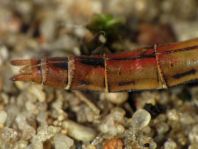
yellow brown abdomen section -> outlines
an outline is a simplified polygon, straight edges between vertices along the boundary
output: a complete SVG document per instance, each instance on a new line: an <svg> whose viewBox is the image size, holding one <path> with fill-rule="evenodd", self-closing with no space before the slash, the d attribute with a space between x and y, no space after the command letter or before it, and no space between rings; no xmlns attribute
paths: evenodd
<svg viewBox="0 0 198 149"><path fill-rule="evenodd" d="M193 41L189 41L178 44L174 44L172 45L159 47L159 60L162 70L163 74L168 86L174 86L179 84L184 83L189 81L198 79L198 48L197 43L198 45L198 40L191 40Z"/></svg>
<svg viewBox="0 0 198 149"><path fill-rule="evenodd" d="M107 69L106 67L108 81L108 85L109 91L113 91L134 90L138 90L151 89L162 88L162 84L161 84L159 76L157 67L155 54L153 50L148 53L143 55L144 50L140 50L139 52L135 54L135 52L130 54L128 54L125 56L117 57L115 56L107 58L106 64L107 62Z"/></svg>

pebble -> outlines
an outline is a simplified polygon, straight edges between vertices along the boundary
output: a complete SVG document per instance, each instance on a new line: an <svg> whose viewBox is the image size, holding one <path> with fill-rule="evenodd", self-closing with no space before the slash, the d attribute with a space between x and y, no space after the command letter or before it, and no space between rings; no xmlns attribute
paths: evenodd
<svg viewBox="0 0 198 149"><path fill-rule="evenodd" d="M132 119L132 126L136 129L141 129L148 125L151 119L151 117L150 113L143 109L139 109L133 114Z"/></svg>
<svg viewBox="0 0 198 149"><path fill-rule="evenodd" d="M56 19L54 13L48 13L48 15L45 19L44 17L43 20L40 26L40 29L41 33L45 40L50 41L52 40L55 35L56 23L57 20Z"/></svg>
<svg viewBox="0 0 198 149"><path fill-rule="evenodd" d="M196 15L197 17L197 4L198 4L196 0L180 1L176 0L172 0L173 4L172 7L173 5L172 11L175 13L172 13L176 15L174 16L181 19L189 20L191 20L195 19Z"/></svg>
<svg viewBox="0 0 198 149"><path fill-rule="evenodd" d="M44 91L43 92L43 87L40 85L35 85L37 84L30 86L28 89L29 92L35 96L38 100L38 101L43 102L45 101L46 97L46 95Z"/></svg>
<svg viewBox="0 0 198 149"><path fill-rule="evenodd" d="M114 108L109 115L107 115L99 126L99 130L104 133L108 134L112 136L115 136L124 132L125 129L123 125L124 125L125 121L124 119L125 113L125 111L123 109L119 108Z"/></svg>
<svg viewBox="0 0 198 149"><path fill-rule="evenodd" d="M142 92L137 98L137 102L136 105L137 109L141 109L142 108L147 104L155 105L157 100L159 99L159 94L157 93L152 93L148 91L146 91Z"/></svg>
<svg viewBox="0 0 198 149"><path fill-rule="evenodd" d="M106 140L105 145L104 143L104 148L102 149L124 149L124 144L122 140L118 138L111 138L113 139Z"/></svg>
<svg viewBox="0 0 198 149"><path fill-rule="evenodd" d="M132 13L133 17L137 17L138 19L142 19L147 21L152 20L156 17L159 12L160 4L157 0L137 0L139 1L134 0L133 3L133 5L131 7L131 12L132 10L131 15Z"/></svg>
<svg viewBox="0 0 198 149"><path fill-rule="evenodd" d="M16 149L29 149L27 148L28 142L29 141L21 140L18 142L17 141L16 147L15 145Z"/></svg>
<svg viewBox="0 0 198 149"><path fill-rule="evenodd" d="M149 149L156 149L157 148L157 144L155 143L151 137L144 136L142 135L141 137L137 138L137 142L139 142L140 146L143 146L148 148Z"/></svg>
<svg viewBox="0 0 198 149"><path fill-rule="evenodd" d="M1 75L0 78L0 93L3 89L3 79Z"/></svg>
<svg viewBox="0 0 198 149"><path fill-rule="evenodd" d="M82 148L85 149L97 149L95 145L89 144L87 145L83 145Z"/></svg>
<svg viewBox="0 0 198 149"><path fill-rule="evenodd" d="M75 139L80 141L87 142L91 141L96 137L96 133L95 130L89 127L84 126L72 121L68 120L66 122L65 120L62 124L63 128L67 129L67 131L68 135Z"/></svg>
<svg viewBox="0 0 198 149"><path fill-rule="evenodd" d="M6 121L7 117L7 113L4 111L0 111L0 125L3 125Z"/></svg>
<svg viewBox="0 0 198 149"><path fill-rule="evenodd" d="M2 129L0 135L1 139L6 142L15 141L16 141L18 134L16 130L6 127Z"/></svg>
<svg viewBox="0 0 198 149"><path fill-rule="evenodd" d="M105 100L107 100L113 103L113 104L120 105L124 103L128 98L128 93L126 92L122 92L124 93L103 93L100 95L100 99Z"/></svg>
<svg viewBox="0 0 198 149"><path fill-rule="evenodd" d="M29 149L43 149L43 143L42 142L38 140L34 140L34 137L32 143L28 148Z"/></svg>
<svg viewBox="0 0 198 149"><path fill-rule="evenodd" d="M36 138L38 141L43 142L49 139L57 134L60 130L60 128L59 127L49 126L43 126L38 128L38 132L37 132L36 136L33 137Z"/></svg>
<svg viewBox="0 0 198 149"><path fill-rule="evenodd" d="M20 114L16 117L16 121L20 130L22 131L23 138L26 139L30 139L36 132L34 128L30 125L27 123L25 115Z"/></svg>
<svg viewBox="0 0 198 149"><path fill-rule="evenodd" d="M169 140L165 142L164 147L164 149L177 149L178 148L176 143L172 140L169 139Z"/></svg>
<svg viewBox="0 0 198 149"><path fill-rule="evenodd" d="M178 121L180 117L178 112L174 109L171 110L170 109L167 113L167 116L169 120L176 121Z"/></svg>
<svg viewBox="0 0 198 149"><path fill-rule="evenodd" d="M197 149L197 143L193 144L192 144L187 148L190 149Z"/></svg>
<svg viewBox="0 0 198 149"><path fill-rule="evenodd" d="M26 109L31 112L35 114L38 114L39 113L37 107L33 102L29 101L28 100L25 104Z"/></svg>
<svg viewBox="0 0 198 149"><path fill-rule="evenodd" d="M198 21L193 21L189 23L190 22L180 21L182 20L178 20L174 22L173 25L172 25L176 35L177 35L178 39L178 41L182 41L187 40L193 38L197 38L198 36L198 32L197 28L198 24ZM189 27L190 25L190 29Z"/></svg>
<svg viewBox="0 0 198 149"><path fill-rule="evenodd" d="M7 59L9 55L8 49L4 46L0 46L0 67L2 65L5 60L7 60Z"/></svg>
<svg viewBox="0 0 198 149"><path fill-rule="evenodd" d="M156 124L157 129L155 130L159 133L157 134L163 134L167 133L169 129L170 129L168 124L163 122L159 123L161 124Z"/></svg>
<svg viewBox="0 0 198 149"><path fill-rule="evenodd" d="M198 125L196 125L192 127L192 129L188 135L189 139L191 143L197 143L198 145Z"/></svg>
<svg viewBox="0 0 198 149"><path fill-rule="evenodd" d="M129 13L130 9L130 6L128 4L130 1L131 3L134 1L128 0L123 1L117 0L110 0L106 1L106 6L103 8L107 10L104 10L110 13L113 13L115 15L126 15L124 14Z"/></svg>
<svg viewBox="0 0 198 149"><path fill-rule="evenodd" d="M61 134L57 134L54 138L55 149L69 149L74 145L74 141L72 139L65 135Z"/></svg>

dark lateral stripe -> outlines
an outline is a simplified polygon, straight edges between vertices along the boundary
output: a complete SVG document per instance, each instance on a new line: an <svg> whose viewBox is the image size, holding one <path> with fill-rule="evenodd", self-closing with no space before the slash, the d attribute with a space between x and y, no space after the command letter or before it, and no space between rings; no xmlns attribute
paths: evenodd
<svg viewBox="0 0 198 149"><path fill-rule="evenodd" d="M194 49L198 49L198 45L193 46L189 47L188 47L171 50L167 51L156 52L159 54L168 54L177 52L186 51L193 50Z"/></svg>
<svg viewBox="0 0 198 149"><path fill-rule="evenodd" d="M178 79L179 79L186 76L191 75L196 73L196 70L195 69L191 69L191 70L185 72L179 73L174 75L173 78Z"/></svg>
<svg viewBox="0 0 198 149"><path fill-rule="evenodd" d="M66 70L68 69L68 58L62 58L56 59L58 58L52 58L54 59L49 59L48 61L48 65L52 65L53 67Z"/></svg>
<svg viewBox="0 0 198 149"><path fill-rule="evenodd" d="M144 54L145 52L141 53L140 54L140 55L132 57L118 58L109 58L109 60L134 60L148 58L155 58L155 54L154 52L150 54ZM177 52L186 51L192 50L194 49L198 49L198 45L195 45L197 46L193 46L184 48L174 49L176 50L165 51L157 52L157 54L168 54Z"/></svg>
<svg viewBox="0 0 198 149"><path fill-rule="evenodd" d="M135 81L122 81L124 82L119 82L118 84L119 86L123 86L128 85L135 84Z"/></svg>
<svg viewBox="0 0 198 149"><path fill-rule="evenodd" d="M142 59L151 58L155 58L155 53L150 54L148 55L149 54L145 55L141 55L132 57L120 58L110 58L107 60L133 60Z"/></svg>
<svg viewBox="0 0 198 149"><path fill-rule="evenodd" d="M100 57L102 58L87 57L79 57L79 62L86 65L90 65L96 67L104 67L105 66L104 62L104 58Z"/></svg>

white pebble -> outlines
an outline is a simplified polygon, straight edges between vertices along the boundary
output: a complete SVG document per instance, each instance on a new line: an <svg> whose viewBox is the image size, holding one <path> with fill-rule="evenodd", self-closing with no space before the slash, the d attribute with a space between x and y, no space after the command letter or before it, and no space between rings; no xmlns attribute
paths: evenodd
<svg viewBox="0 0 198 149"><path fill-rule="evenodd" d="M196 126L193 126L191 131L189 133L189 139L191 143L198 143L198 125L194 125Z"/></svg>
<svg viewBox="0 0 198 149"><path fill-rule="evenodd" d="M150 113L143 109L138 109L140 110L137 110L134 114L132 118L132 126L136 129L141 129L148 125L151 119L151 117Z"/></svg>
<svg viewBox="0 0 198 149"><path fill-rule="evenodd" d="M33 140L32 143L28 148L29 149L43 149L43 143L41 141L37 140Z"/></svg>
<svg viewBox="0 0 198 149"><path fill-rule="evenodd" d="M27 123L26 118L24 115L20 114L16 117L16 121L18 125L18 128L22 131L23 135L24 138L29 139L36 133L35 129L30 125Z"/></svg>
<svg viewBox="0 0 198 149"><path fill-rule="evenodd" d="M0 65L2 65L4 61L8 58L9 54L7 48L5 46L1 46L0 49Z"/></svg>
<svg viewBox="0 0 198 149"><path fill-rule="evenodd" d="M95 133L94 129L87 127L84 126L79 124L72 121L71 121L67 120L69 121L64 121L63 123L63 127L67 129L68 133L68 135L72 137L77 140L83 141L84 142L88 142L94 139L96 135L96 131Z"/></svg>
<svg viewBox="0 0 198 149"><path fill-rule="evenodd" d="M102 133L109 134L113 136L115 136L124 132L125 129L123 125L125 122L124 118L125 114L125 111L123 109L119 108L116 108L112 109L111 113L105 117L105 118L99 126L99 128Z"/></svg>
<svg viewBox="0 0 198 149"><path fill-rule="evenodd" d="M61 134L58 134L54 137L55 149L69 149L74 145L74 141L72 139L65 135Z"/></svg>
<svg viewBox="0 0 198 149"><path fill-rule="evenodd" d="M35 139L41 142L43 142L47 140L48 139L49 139L57 134L60 130L60 128L59 127L49 126L45 126L38 128L38 132L36 136L35 135Z"/></svg>
<svg viewBox="0 0 198 149"><path fill-rule="evenodd" d="M6 127L4 127L1 131L1 132L0 136L2 140L6 142L13 141L15 140L16 141L18 136L18 132L16 130Z"/></svg>
<svg viewBox="0 0 198 149"><path fill-rule="evenodd" d="M178 112L174 109L173 110L169 110L167 114L169 120L176 121L178 121L180 117Z"/></svg>
<svg viewBox="0 0 198 149"><path fill-rule="evenodd" d="M6 121L7 117L7 113L4 111L0 111L0 124L4 124Z"/></svg>
<svg viewBox="0 0 198 149"><path fill-rule="evenodd" d="M102 100L107 100L113 103L114 104L120 105L121 104L125 102L128 98L128 93L124 92L122 93L102 93L100 97Z"/></svg>
<svg viewBox="0 0 198 149"><path fill-rule="evenodd" d="M27 90L34 95L40 102L44 102L46 98L46 95L44 91L43 90L42 86L40 85L33 85Z"/></svg>
<svg viewBox="0 0 198 149"><path fill-rule="evenodd" d="M174 141L170 140L166 141L164 145L164 149L177 149L177 145Z"/></svg>

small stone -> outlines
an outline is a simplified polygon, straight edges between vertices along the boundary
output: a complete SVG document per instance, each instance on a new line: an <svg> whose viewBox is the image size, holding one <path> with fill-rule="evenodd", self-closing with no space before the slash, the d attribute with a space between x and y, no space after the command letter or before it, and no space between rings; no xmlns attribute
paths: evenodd
<svg viewBox="0 0 198 149"><path fill-rule="evenodd" d="M164 145L164 149L177 149L178 148L176 143L172 140L167 140L169 141L166 141Z"/></svg>
<svg viewBox="0 0 198 149"><path fill-rule="evenodd" d="M28 149L30 148L31 149L43 149L43 143L41 141L37 140L33 140L32 143Z"/></svg>
<svg viewBox="0 0 198 149"><path fill-rule="evenodd" d="M6 121L7 117L7 113L4 111L0 111L0 124L3 125Z"/></svg>
<svg viewBox="0 0 198 149"><path fill-rule="evenodd" d="M141 138L137 138L140 146L144 146L145 148L152 149L156 149L157 147L157 145L151 137L143 136L139 137Z"/></svg>
<svg viewBox="0 0 198 149"><path fill-rule="evenodd" d="M49 139L55 135L60 131L60 128L59 127L49 126L45 126L38 128L38 134L37 132L36 136L34 136L36 140L41 141L39 142L43 142L47 140L48 139Z"/></svg>
<svg viewBox="0 0 198 149"><path fill-rule="evenodd" d="M193 144L192 144L187 148L190 149L197 149L197 143Z"/></svg>
<svg viewBox="0 0 198 149"><path fill-rule="evenodd" d="M137 129L141 129L148 125L151 119L151 117L150 113L143 109L138 109L140 110L137 110L134 114L132 118L132 126Z"/></svg>
<svg viewBox="0 0 198 149"><path fill-rule="evenodd" d="M25 115L20 114L16 117L16 121L20 130L22 131L23 137L23 138L28 139L30 139L36 132L34 128L30 125L27 123Z"/></svg>
<svg viewBox="0 0 198 149"><path fill-rule="evenodd" d="M173 27L176 35L178 39L178 41L182 41L197 37L198 35L197 27L198 25L198 21L193 21L189 23L190 22L182 21L177 21L179 20L175 21L175 23L173 23ZM190 25L190 30L189 28Z"/></svg>
<svg viewBox="0 0 198 149"><path fill-rule="evenodd" d="M197 1L195 0L182 1L180 2L176 0L172 0L173 4L171 5L173 6L172 11L174 12L172 12L175 16L177 18L189 20L192 20L196 18L197 14Z"/></svg>
<svg viewBox="0 0 198 149"><path fill-rule="evenodd" d="M167 113L168 119L174 121L178 121L180 116L179 117L179 113L174 109L173 110L169 110Z"/></svg>
<svg viewBox="0 0 198 149"><path fill-rule="evenodd" d="M107 140L104 145L104 149L123 149L124 148L124 144L122 140L118 138L113 138L108 140Z"/></svg>
<svg viewBox="0 0 198 149"><path fill-rule="evenodd" d="M65 135L61 134L57 134L54 138L55 149L69 149L74 145L74 141L72 139Z"/></svg>
<svg viewBox="0 0 198 149"><path fill-rule="evenodd" d="M8 58L9 54L7 48L4 46L0 46L0 67L2 65L4 61Z"/></svg>
<svg viewBox="0 0 198 149"><path fill-rule="evenodd" d="M5 128L2 129L0 135L0 137L3 141L8 142L12 141L16 141L18 135L17 131L16 131L13 129L5 127Z"/></svg>
<svg viewBox="0 0 198 149"><path fill-rule="evenodd" d="M190 130L189 136L188 136L191 143L198 143L198 125L194 125L196 126L193 126L191 132Z"/></svg>
<svg viewBox="0 0 198 149"><path fill-rule="evenodd" d="M133 1L133 6L132 4L131 11L133 12L131 12L133 16L139 18L139 19L148 20L146 21L154 19L157 15L159 12L160 5L159 7L159 1L153 0L140 0L136 1Z"/></svg>
<svg viewBox="0 0 198 149"><path fill-rule="evenodd" d="M17 142L16 147L16 149L29 149L27 148L28 142L28 141L23 140L19 140L21 141Z"/></svg>
<svg viewBox="0 0 198 149"><path fill-rule="evenodd" d="M68 133L68 135L72 137L77 140L85 142L88 142L94 139L96 135L96 134L95 130L89 127L86 127L84 126L69 120L68 121L64 121L63 124L62 124L65 129L67 129Z"/></svg>
<svg viewBox="0 0 198 149"><path fill-rule="evenodd" d="M111 113L105 117L105 118L99 126L100 131L107 134L114 136L115 136L124 132L125 129L123 125L125 122L124 117L125 115L125 111L123 109L119 108L115 108L113 109L112 109Z"/></svg>
<svg viewBox="0 0 198 149"><path fill-rule="evenodd" d="M84 149L97 149L95 145L90 144L86 145L86 144L81 147Z"/></svg>
<svg viewBox="0 0 198 149"><path fill-rule="evenodd" d="M33 85L27 90L34 95L40 102L44 102L46 98L46 95L44 91L43 90L42 86L40 85Z"/></svg>
<svg viewBox="0 0 198 149"><path fill-rule="evenodd" d="M53 13L49 13L48 16L49 17L44 18L40 26L40 30L42 35L47 41L51 41L53 38L55 34L56 23L56 19Z"/></svg>
<svg viewBox="0 0 198 149"><path fill-rule="evenodd" d="M159 134L163 134L167 133L169 129L169 125L165 124L167 123L162 122L158 124L156 124L157 129L156 127L156 129L158 133Z"/></svg>
<svg viewBox="0 0 198 149"><path fill-rule="evenodd" d="M109 101L113 103L114 104L120 105L125 102L128 98L128 93L102 93L100 97L102 99L104 99Z"/></svg>
<svg viewBox="0 0 198 149"><path fill-rule="evenodd" d="M38 112L38 110L35 104L34 105L31 101L27 101L25 104L27 110L35 114L39 113Z"/></svg>

